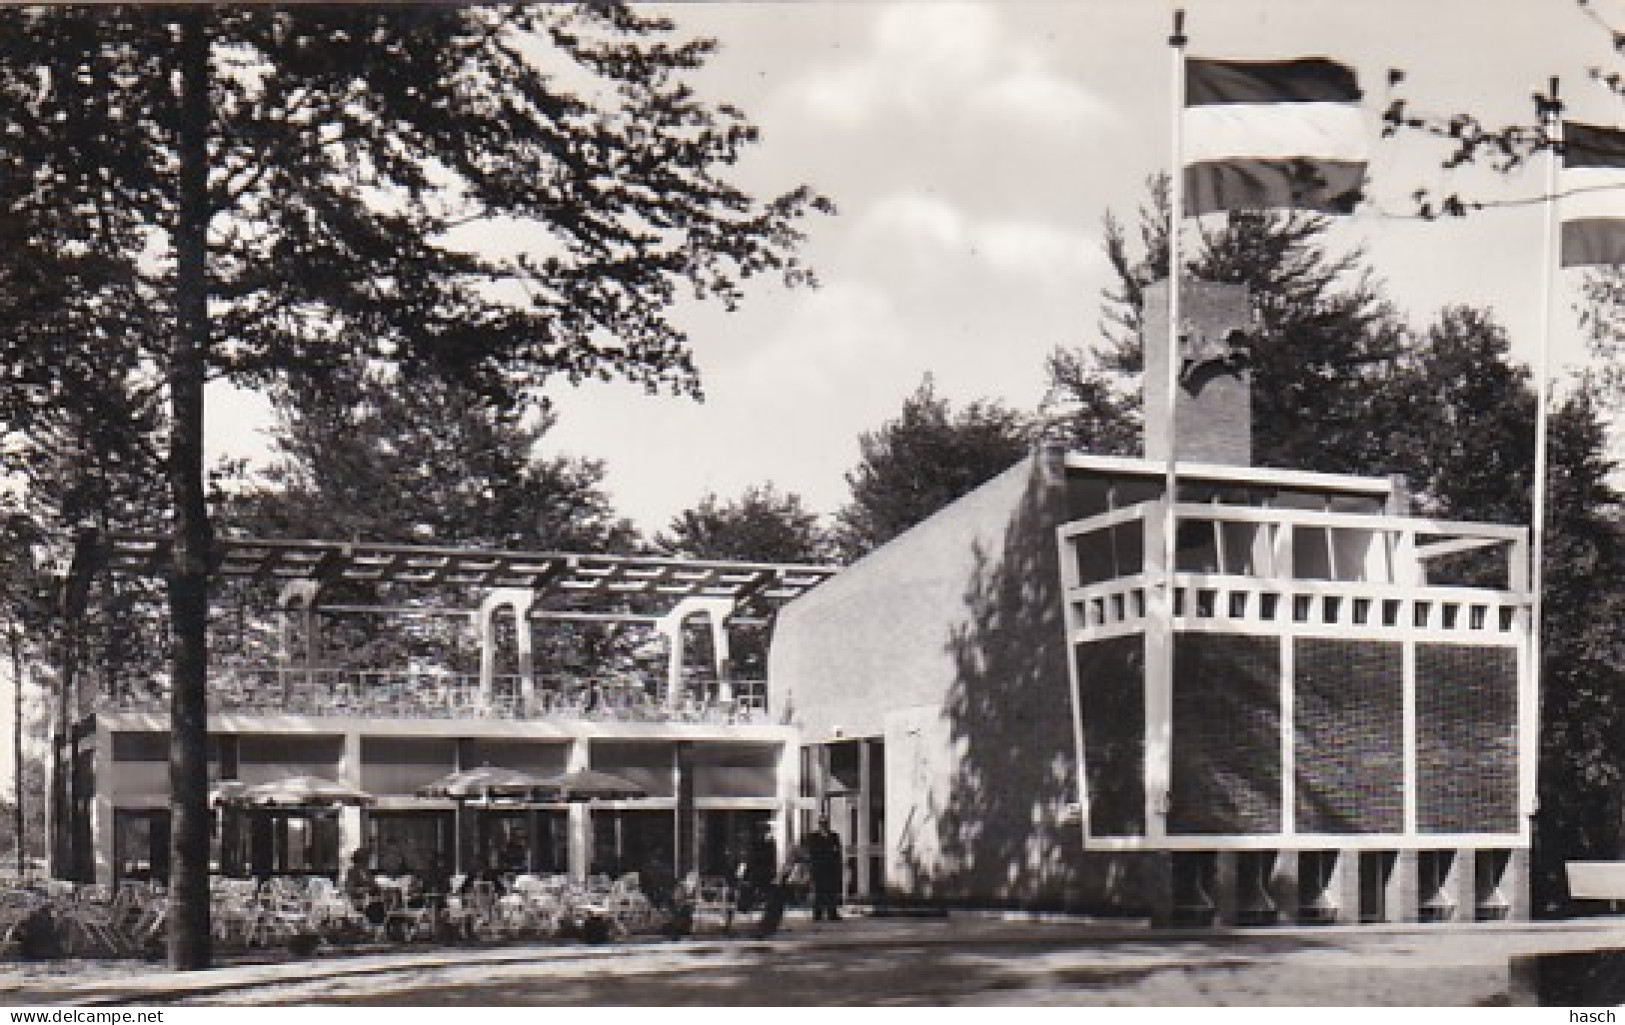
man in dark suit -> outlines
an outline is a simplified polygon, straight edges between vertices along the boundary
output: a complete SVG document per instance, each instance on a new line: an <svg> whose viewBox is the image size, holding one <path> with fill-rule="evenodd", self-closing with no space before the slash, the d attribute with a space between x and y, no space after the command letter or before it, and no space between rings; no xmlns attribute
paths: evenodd
<svg viewBox="0 0 1625 1025"><path fill-rule="evenodd" d="M816 922L827 916L830 921L840 921L839 907L842 896L842 879L843 867L841 837L831 830L828 816L821 816L816 830L809 835L806 842L813 889L813 917Z"/></svg>

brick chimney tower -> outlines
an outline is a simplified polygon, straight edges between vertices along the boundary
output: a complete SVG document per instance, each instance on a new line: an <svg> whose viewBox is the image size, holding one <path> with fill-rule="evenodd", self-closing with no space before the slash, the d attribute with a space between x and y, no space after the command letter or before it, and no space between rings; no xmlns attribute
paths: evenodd
<svg viewBox="0 0 1625 1025"><path fill-rule="evenodd" d="M1244 285L1187 280L1183 282L1180 316L1183 323L1179 341L1175 427L1177 459L1196 462L1245 466L1251 464L1251 349L1255 327L1248 290ZM1169 453L1166 371L1169 345L1167 280L1146 287L1144 301L1144 363L1145 457L1152 460L1165 460Z"/></svg>

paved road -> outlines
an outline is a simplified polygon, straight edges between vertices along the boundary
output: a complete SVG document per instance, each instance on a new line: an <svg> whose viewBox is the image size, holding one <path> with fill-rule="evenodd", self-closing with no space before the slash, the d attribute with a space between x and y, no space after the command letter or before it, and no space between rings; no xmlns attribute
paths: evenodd
<svg viewBox="0 0 1625 1025"><path fill-rule="evenodd" d="M159 974L48 985L0 980L0 997L11 1003L437 1005L765 1005L1038 1004L1151 1006L1196 1005L1262 1006L1495 1005L1510 1001L1508 959L1516 954L1625 947L1625 924L1618 920L1520 926L1255 930L1219 935L1062 924L954 921L849 921L837 925L796 922L788 933L769 941L707 937L677 943L441 950L362 957L326 957L293 965L239 968L188 976Z"/></svg>

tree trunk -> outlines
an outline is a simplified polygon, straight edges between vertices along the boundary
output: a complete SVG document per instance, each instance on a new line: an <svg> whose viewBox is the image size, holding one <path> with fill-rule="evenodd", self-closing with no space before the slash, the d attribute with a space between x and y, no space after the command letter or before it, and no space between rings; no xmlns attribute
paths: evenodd
<svg viewBox="0 0 1625 1025"><path fill-rule="evenodd" d="M211 821L207 798L207 614L209 553L212 539L203 478L203 423L205 370L209 340L207 260L208 203L209 47L206 31L208 8L199 5L176 15L181 23L178 165L179 204L175 229L176 273L176 322L169 369L172 421L168 469L174 508L173 556L168 589L172 637L170 781L171 807L168 959L175 970L205 969L210 963L209 844Z"/></svg>
<svg viewBox="0 0 1625 1025"><path fill-rule="evenodd" d="M22 655L22 637L14 624L8 631L8 642L14 690L13 750L14 772L14 823L16 834L16 865L18 878L25 877L27 866L24 770L24 722L25 714L23 692L24 661Z"/></svg>

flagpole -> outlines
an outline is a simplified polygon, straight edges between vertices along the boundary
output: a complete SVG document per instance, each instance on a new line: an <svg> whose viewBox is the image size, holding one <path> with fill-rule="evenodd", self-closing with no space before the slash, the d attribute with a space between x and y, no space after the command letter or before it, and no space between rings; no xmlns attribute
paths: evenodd
<svg viewBox="0 0 1625 1025"><path fill-rule="evenodd" d="M1175 511L1177 476L1177 455L1176 414L1181 305L1181 230L1184 200L1182 123L1185 100L1185 57L1184 10L1176 9L1173 16L1173 31L1169 38L1172 55L1172 171L1170 177L1170 220L1167 233L1169 246L1167 348L1165 364L1166 419L1165 504L1163 551L1167 601L1171 618L1173 606L1173 574L1175 569L1177 521Z"/></svg>
<svg viewBox="0 0 1625 1025"><path fill-rule="evenodd" d="M1544 533L1546 513L1549 383L1549 354L1552 331L1552 302L1558 257L1556 243L1558 174L1562 136L1561 103L1558 98L1559 80L1554 76L1550 82L1550 97L1541 103L1542 119L1546 122L1547 134L1552 143L1548 151L1543 233L1543 269L1541 291L1541 330L1535 362L1537 409L1531 523L1531 545L1529 575L1531 594L1531 614L1529 648L1530 671L1534 694L1534 712L1538 717L1542 660L1543 582Z"/></svg>
<svg viewBox="0 0 1625 1025"><path fill-rule="evenodd" d="M1176 8L1169 42L1172 54L1172 114L1168 288L1168 317L1165 362L1166 418L1166 453L1164 481L1162 601L1171 642L1175 609L1177 465L1177 424L1176 411L1178 380L1181 296L1181 231L1184 204L1183 111L1186 97L1184 11ZM1147 796L1152 804L1147 813L1147 834L1154 837L1166 835L1170 778L1165 747L1164 762L1153 772L1148 749ZM1147 726L1154 726L1168 711L1165 696L1150 700L1163 687L1147 686L1148 710ZM1172 690L1171 645L1164 686Z"/></svg>

